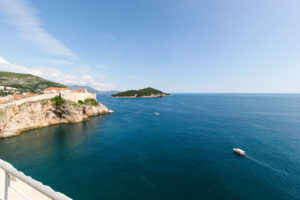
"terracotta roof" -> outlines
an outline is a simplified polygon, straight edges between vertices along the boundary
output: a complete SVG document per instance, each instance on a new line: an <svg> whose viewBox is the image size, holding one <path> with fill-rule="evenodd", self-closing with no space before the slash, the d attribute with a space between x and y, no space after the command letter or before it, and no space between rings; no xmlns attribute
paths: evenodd
<svg viewBox="0 0 300 200"><path fill-rule="evenodd" d="M33 94L29 93L27 94L22 96L29 97L36 96L40 94Z"/></svg>
<svg viewBox="0 0 300 200"><path fill-rule="evenodd" d="M71 90L69 88L65 88L51 87L47 87L49 88L45 88L45 90L54 90L58 91Z"/></svg>
<svg viewBox="0 0 300 200"><path fill-rule="evenodd" d="M23 98L22 95L13 95L13 99L15 100L19 100Z"/></svg>
<svg viewBox="0 0 300 200"><path fill-rule="evenodd" d="M73 89L71 91L76 93L80 93L80 91Z"/></svg>
<svg viewBox="0 0 300 200"><path fill-rule="evenodd" d="M0 100L0 104L5 104L11 102L8 100L4 101Z"/></svg>
<svg viewBox="0 0 300 200"><path fill-rule="evenodd" d="M34 94L28 93L24 95L13 95L13 99L16 100L24 99L25 98L35 96L39 94Z"/></svg>

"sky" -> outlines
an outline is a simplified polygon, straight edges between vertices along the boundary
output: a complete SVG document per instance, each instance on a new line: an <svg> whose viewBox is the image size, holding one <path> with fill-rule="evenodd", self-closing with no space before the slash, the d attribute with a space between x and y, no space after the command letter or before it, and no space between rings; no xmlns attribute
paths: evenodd
<svg viewBox="0 0 300 200"><path fill-rule="evenodd" d="M88 85L100 90L117 90L138 89L150 86L168 92L205 93L300 93L300 0L149 0L71 0L0 0L0 71L9 71L34 74L50 80L66 84Z"/></svg>

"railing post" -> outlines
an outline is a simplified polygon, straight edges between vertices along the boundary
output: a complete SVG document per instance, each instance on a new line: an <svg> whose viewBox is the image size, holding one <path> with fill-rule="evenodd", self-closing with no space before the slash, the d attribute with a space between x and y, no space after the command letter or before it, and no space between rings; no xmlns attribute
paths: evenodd
<svg viewBox="0 0 300 200"><path fill-rule="evenodd" d="M4 193L5 191L4 196L4 200L8 200L8 188L10 185L10 176L7 171L6 173L5 171L5 189Z"/></svg>
<svg viewBox="0 0 300 200"><path fill-rule="evenodd" d="M9 191L9 190L13 190L22 196L26 199L31 199L23 192L24 188L23 187L19 189L15 188L13 184L11 186L11 177L16 178L23 182L35 190L32 192L39 192L51 199L60 200L73 200L62 193L56 192L51 188L48 186L46 186L30 177L25 175L21 172L15 169L13 166L6 162L0 159L0 170L3 170L5 173L4 178L5 185L4 183L5 188L3 188L4 190L4 199L2 199L2 196L0 197L1 199L0 200L4 200L8 200L9 195L8 193L13 191ZM13 200L14 199L9 199L9 200Z"/></svg>

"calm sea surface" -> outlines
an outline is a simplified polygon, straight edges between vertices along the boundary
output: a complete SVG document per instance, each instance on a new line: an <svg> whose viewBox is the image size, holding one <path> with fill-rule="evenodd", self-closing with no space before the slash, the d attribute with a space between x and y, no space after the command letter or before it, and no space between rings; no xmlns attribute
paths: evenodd
<svg viewBox="0 0 300 200"><path fill-rule="evenodd" d="M108 96L98 96L99 100L115 111L115 114L91 118L83 123L59 125L28 131L17 137L0 139L0 158L8 161L13 164L16 168L59 191L75 199L87 200L172 200L213 199L217 200L236 199L252 200L257 199L273 199L300 200L300 95L210 94L178 94L166 98L152 99L114 99ZM245 158L235 155L232 151L233 146L244 149L249 155ZM158 117L153 112L160 112Z"/></svg>

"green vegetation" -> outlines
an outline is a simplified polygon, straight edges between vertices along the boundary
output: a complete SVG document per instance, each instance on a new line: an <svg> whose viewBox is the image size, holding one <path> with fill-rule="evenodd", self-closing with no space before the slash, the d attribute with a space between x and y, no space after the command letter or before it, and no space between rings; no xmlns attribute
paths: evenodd
<svg viewBox="0 0 300 200"><path fill-rule="evenodd" d="M11 87L15 88L17 89L19 93L25 92L38 93L42 93L44 88L51 87L66 87L66 86L55 82L49 81L39 77L30 74L26 74L7 72L0 72L0 86ZM5 95L12 93L14 92L12 91L10 92L6 92ZM0 92L0 96L3 95L4 91Z"/></svg>
<svg viewBox="0 0 300 200"><path fill-rule="evenodd" d="M95 106L99 105L99 102L96 100L92 98L89 98L85 99L86 100L82 103L85 105L90 105Z"/></svg>
<svg viewBox="0 0 300 200"><path fill-rule="evenodd" d="M115 94L111 95L114 97L119 97L130 96L134 96L139 93L138 92L137 90L127 90L129 91L122 92Z"/></svg>
<svg viewBox="0 0 300 200"><path fill-rule="evenodd" d="M84 101L79 100L77 104L75 103L74 105L78 106L89 105L94 106L98 106L100 103L96 100L92 98L86 98L88 99L84 99L86 100Z"/></svg>
<svg viewBox="0 0 300 200"><path fill-rule="evenodd" d="M51 100L54 104L56 108L60 108L61 106L67 104L65 105L80 106L88 105L93 106L97 106L101 104L96 100L92 98L88 98L83 101L80 100L76 103L64 99L60 96L56 96L52 98L51 99Z"/></svg>
<svg viewBox="0 0 300 200"><path fill-rule="evenodd" d="M66 103L66 100L64 99L60 96L56 96L50 99L52 100L50 101L54 102L56 108L58 108L62 106L62 105Z"/></svg>
<svg viewBox="0 0 300 200"><path fill-rule="evenodd" d="M6 113L5 110L1 109L0 112L0 118L1 118L5 117Z"/></svg>
<svg viewBox="0 0 300 200"><path fill-rule="evenodd" d="M138 97L147 96L151 96L152 94L155 95L168 95L168 94L163 92L159 90L154 89L154 88L149 87L144 89L138 90L130 90L123 92L112 95L114 97L131 97L135 96Z"/></svg>

